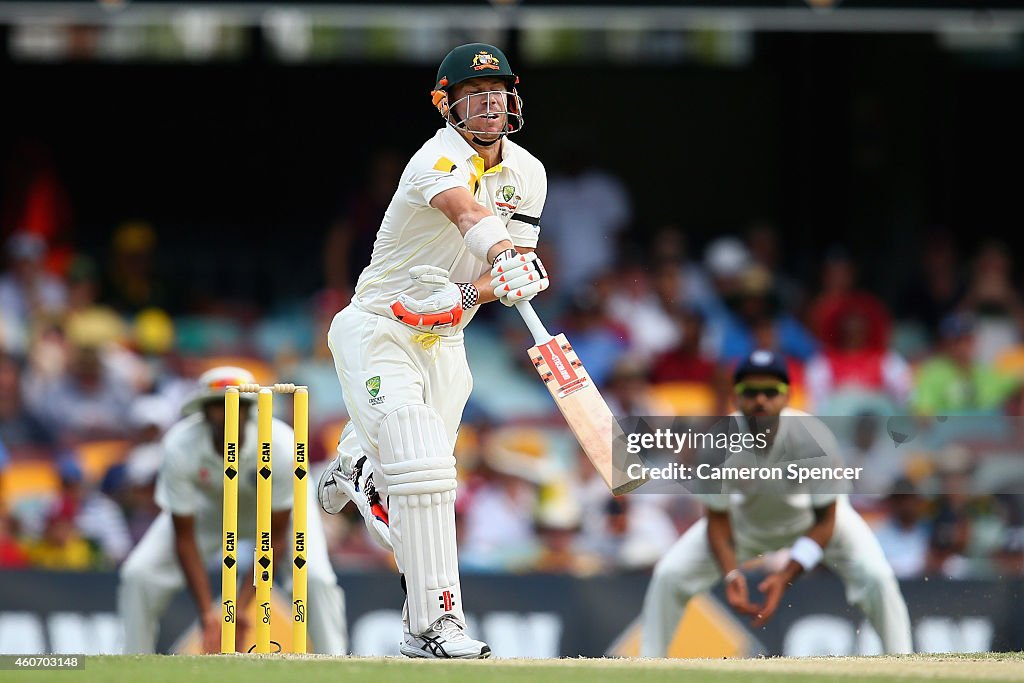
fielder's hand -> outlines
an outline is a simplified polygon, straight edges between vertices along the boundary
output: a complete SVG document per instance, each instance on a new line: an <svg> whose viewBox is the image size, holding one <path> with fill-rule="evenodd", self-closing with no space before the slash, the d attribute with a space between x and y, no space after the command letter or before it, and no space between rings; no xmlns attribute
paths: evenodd
<svg viewBox="0 0 1024 683"><path fill-rule="evenodd" d="M751 625L756 628L763 626L774 614L786 589L790 583L790 579L781 572L770 575L759 584L758 589L765 597L765 603L756 610L756 616Z"/></svg>
<svg viewBox="0 0 1024 683"><path fill-rule="evenodd" d="M211 654L220 653L221 635L221 623L222 616L220 604L216 602L202 617L202 646L204 653Z"/></svg>
<svg viewBox="0 0 1024 683"><path fill-rule="evenodd" d="M448 271L434 266L420 265L410 268L409 274L416 288L426 294L425 298L417 299L403 293L391 306L391 310L399 321L415 327L437 328L459 325L463 312L477 303L478 293L472 284L458 284L450 282Z"/></svg>
<svg viewBox="0 0 1024 683"><path fill-rule="evenodd" d="M492 278L491 285L499 301L509 307L520 301L529 301L538 293L547 289L550 283L546 270L535 252L520 254L512 250L507 250L496 258L491 271Z"/></svg>
<svg viewBox="0 0 1024 683"><path fill-rule="evenodd" d="M745 576L740 570L733 570L726 578L725 593L727 601L732 608L739 613L754 616L758 615L758 608L749 601L749 594Z"/></svg>

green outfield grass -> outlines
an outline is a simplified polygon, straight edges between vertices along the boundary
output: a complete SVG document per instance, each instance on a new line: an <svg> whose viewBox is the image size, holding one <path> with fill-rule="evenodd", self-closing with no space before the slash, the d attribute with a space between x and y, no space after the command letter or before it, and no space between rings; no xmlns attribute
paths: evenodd
<svg viewBox="0 0 1024 683"><path fill-rule="evenodd" d="M916 655L896 657L870 657L726 660L647 660L599 659L447 661L415 661L402 658L335 658L316 656L247 655L227 656L90 656L83 671L29 671L0 673L0 681L129 681L143 683L215 683L237 681L248 683L342 683L349 680L370 683L411 683L419 681L446 683L500 683L546 681L558 683L597 683L601 681L622 681L706 683L729 683L757 681L795 683L834 680L846 683L929 679L939 681L1024 680L1024 654L1020 653L963 655Z"/></svg>

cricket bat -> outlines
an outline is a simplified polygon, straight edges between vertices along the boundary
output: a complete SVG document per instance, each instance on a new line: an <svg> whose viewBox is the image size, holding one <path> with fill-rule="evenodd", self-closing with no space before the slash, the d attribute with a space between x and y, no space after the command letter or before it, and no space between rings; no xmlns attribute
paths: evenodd
<svg viewBox="0 0 1024 683"><path fill-rule="evenodd" d="M532 362L582 449L614 495L627 493L643 483L644 479L630 480L616 487L613 478L613 418L612 413L564 334L554 336L549 333L528 301L519 301L515 306L531 332L536 345L527 350Z"/></svg>

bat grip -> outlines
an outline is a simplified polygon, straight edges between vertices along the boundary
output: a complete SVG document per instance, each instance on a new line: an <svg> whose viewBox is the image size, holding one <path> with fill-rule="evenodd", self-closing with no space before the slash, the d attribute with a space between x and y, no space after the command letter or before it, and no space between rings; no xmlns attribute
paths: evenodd
<svg viewBox="0 0 1024 683"><path fill-rule="evenodd" d="M514 304L518 312L519 312L534 338L536 345L541 345L551 341L554 337L549 333L540 319L537 315L529 301L519 301Z"/></svg>

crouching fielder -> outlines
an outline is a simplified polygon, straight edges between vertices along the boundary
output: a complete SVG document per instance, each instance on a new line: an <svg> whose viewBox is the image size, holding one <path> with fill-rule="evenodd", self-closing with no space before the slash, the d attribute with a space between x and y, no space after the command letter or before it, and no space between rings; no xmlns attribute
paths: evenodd
<svg viewBox="0 0 1024 683"><path fill-rule="evenodd" d="M174 425L163 438L164 459L157 482L156 499L162 511L121 567L117 604L125 630L125 653L155 653L160 618L172 597L186 585L195 602L203 633L203 650L219 653L222 611L220 601L213 598L207 572L212 567L219 567L222 551L224 412L224 387L257 382L250 372L236 367L211 368L199 378L197 391L183 408L184 418ZM323 527L312 494L307 512L307 621L312 648L316 653L340 655L348 651L344 596L329 561ZM241 394L239 410L238 540L255 542L257 445L255 394ZM273 477L272 496L272 542L277 566L289 567L293 484L291 476ZM274 419L272 449L275 466L279 458L285 458L289 467L274 467L279 471L290 472L295 433L287 423ZM251 582L242 579L236 621L239 636L246 631L245 615L254 595ZM290 571L277 575L281 581L290 585ZM238 649L246 649L239 638Z"/></svg>
<svg viewBox="0 0 1024 683"><path fill-rule="evenodd" d="M641 656L664 658L686 605L692 597L713 587L724 575L727 601L735 611L753 617L752 625L759 628L774 614L788 585L822 561L844 582L848 602L859 607L879 634L885 651L892 654L913 652L909 616L900 588L875 536L842 493L804 493L785 495L775 492L745 493L723 489L722 493L704 496L706 516L688 529L656 566L643 603ZM757 456L769 462L783 450L793 454L800 446L793 442L813 431L815 439L831 452L835 442L822 424L802 411L787 408L789 378L784 362L769 351L756 351L738 366L734 378L737 407L747 421L774 425L768 451ZM759 586L765 600L763 605L750 604L746 579L740 567L746 560L788 547L791 559L784 569L767 577Z"/></svg>
<svg viewBox="0 0 1024 683"><path fill-rule="evenodd" d="M405 632L400 652L413 658L484 658L490 656L490 646L467 635L457 556L454 510L456 475L453 447L472 381L463 344L463 331L482 303L499 300L506 305L531 298L548 286L546 271L534 253L547 188L543 164L506 136L522 128L521 103L515 87L518 80L500 49L480 43L458 46L442 60L431 97L445 124L409 161L377 235L370 264L361 274L351 304L335 316L328 337L353 428L342 439L337 460L321 479L318 496L326 512L336 513L353 498L379 543L392 545L406 592ZM386 520L380 500L387 503Z"/></svg>

